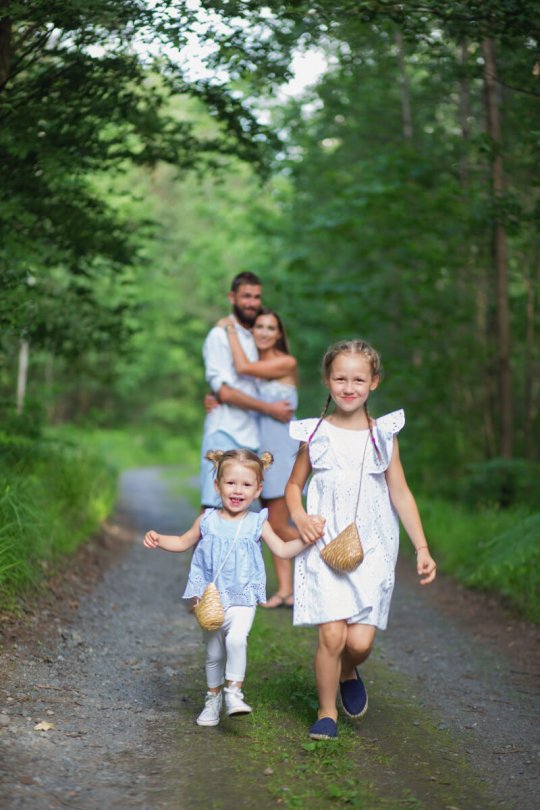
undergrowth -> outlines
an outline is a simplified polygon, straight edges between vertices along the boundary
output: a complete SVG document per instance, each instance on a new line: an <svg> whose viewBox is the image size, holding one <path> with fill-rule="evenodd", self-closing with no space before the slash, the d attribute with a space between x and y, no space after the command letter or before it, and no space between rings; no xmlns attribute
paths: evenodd
<svg viewBox="0 0 540 810"><path fill-rule="evenodd" d="M184 466L197 467L199 454L198 437L172 434L162 430L136 427L123 429L103 428L85 428L72 425L64 425L47 428L47 436L74 443L87 448L104 459L118 470L123 470L140 467L163 466Z"/></svg>
<svg viewBox="0 0 540 810"><path fill-rule="evenodd" d="M473 509L459 504L436 499L419 499L419 505L426 533L441 570L455 577L467 586L502 595L510 607L529 620L540 624L540 513L531 514L526 508L505 509L490 507Z"/></svg>
<svg viewBox="0 0 540 810"><path fill-rule="evenodd" d="M43 574L61 556L71 553L96 530L112 509L116 495L116 476L114 471L98 456L78 446L41 439L20 436L10 437L0 433L0 609L14 608L16 598L28 587L37 585Z"/></svg>

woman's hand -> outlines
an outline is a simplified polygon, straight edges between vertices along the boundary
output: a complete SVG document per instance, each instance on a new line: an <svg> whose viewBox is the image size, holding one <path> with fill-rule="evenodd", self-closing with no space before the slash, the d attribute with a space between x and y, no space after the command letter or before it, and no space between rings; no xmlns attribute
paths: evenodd
<svg viewBox="0 0 540 810"><path fill-rule="evenodd" d="M230 316L228 316L218 320L215 325L218 327L225 328L228 326L234 326L235 324L233 320Z"/></svg>
<svg viewBox="0 0 540 810"><path fill-rule="evenodd" d="M203 406L207 414L211 412L220 405L218 398L212 393L207 393L203 399Z"/></svg>
<svg viewBox="0 0 540 810"><path fill-rule="evenodd" d="M151 549L158 548L160 544L159 542L160 536L158 533L153 530L149 530L144 537L143 543L146 547Z"/></svg>
<svg viewBox="0 0 540 810"><path fill-rule="evenodd" d="M431 556L427 547L418 549L417 554L417 572L420 578L420 584L425 585L433 582L436 577L436 564Z"/></svg>

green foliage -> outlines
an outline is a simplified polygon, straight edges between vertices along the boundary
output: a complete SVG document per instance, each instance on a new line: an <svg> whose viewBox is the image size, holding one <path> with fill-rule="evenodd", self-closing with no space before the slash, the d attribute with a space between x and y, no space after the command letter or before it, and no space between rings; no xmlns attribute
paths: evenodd
<svg viewBox="0 0 540 810"><path fill-rule="evenodd" d="M125 269L135 261L144 229L144 218L133 222L96 187L95 178L106 173L108 183L130 165L154 166L163 160L185 171L218 166L235 153L261 167L272 135L266 132L240 98L222 83L184 79L184 66L170 57L174 49L181 49L198 26L197 13L185 2L172 9L167 1L148 4L131 1L91 0L83 9L79 3L53 4L39 0L30 4L2 3L0 27L0 320L4 335L24 336L37 348L44 348L70 360L92 349L120 352L130 330L125 321L131 302ZM216 121L214 128L197 129L197 121L174 111L171 98L195 97Z"/></svg>
<svg viewBox="0 0 540 810"><path fill-rule="evenodd" d="M163 465L175 467L189 465L192 469L196 469L199 457L198 446L191 435L173 435L168 431L154 427L150 428L135 427L131 429L82 428L71 425L64 425L54 428L49 428L46 435L54 441L81 448L82 452L94 455L99 458L111 468L117 471L138 467Z"/></svg>
<svg viewBox="0 0 540 810"><path fill-rule="evenodd" d="M540 623L540 513L520 519L517 515L511 528L484 540L479 549L479 559L474 571L465 578L465 583L473 587L494 591L504 596L513 607L529 620Z"/></svg>
<svg viewBox="0 0 540 810"><path fill-rule="evenodd" d="M419 498L419 505L427 535L434 554L438 561L440 570L456 577L466 585L488 592L502 594L511 608L529 620L540 622L540 569L539 565L540 533L540 516L521 509L509 509L479 508L474 510L454 502L431 498Z"/></svg>
<svg viewBox="0 0 540 810"><path fill-rule="evenodd" d="M522 459L514 459L496 458L487 461L470 465L463 480L463 500L470 505L509 507L519 505L527 506L531 508L540 508L540 493L538 483L540 479L540 464Z"/></svg>
<svg viewBox="0 0 540 810"><path fill-rule="evenodd" d="M5 608L30 585L35 586L43 574L60 556L72 553L99 525L108 515L114 503L116 492L114 473L97 456L74 446L23 437L6 437L2 435L0 441L0 605Z"/></svg>

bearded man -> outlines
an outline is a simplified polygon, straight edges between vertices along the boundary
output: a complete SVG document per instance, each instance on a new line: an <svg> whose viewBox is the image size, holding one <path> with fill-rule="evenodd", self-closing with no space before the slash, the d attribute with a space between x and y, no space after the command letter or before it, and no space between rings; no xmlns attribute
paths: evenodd
<svg viewBox="0 0 540 810"><path fill-rule="evenodd" d="M206 414L201 451L201 471L200 475L201 503L203 508L221 506L214 485L214 465L204 457L209 450L226 450L240 448L248 448L256 452L259 448L257 413L262 413L283 422L287 422L292 418L293 412L289 402L283 401L268 403L257 398L257 380L252 376L240 375L236 372L225 328L215 326L209 332L204 342L203 353L206 379L219 404ZM236 329L240 342L249 361L257 361L258 355L251 331L262 302L262 282L253 272L241 272L233 279L228 297L232 307L232 317L235 322L226 328Z"/></svg>

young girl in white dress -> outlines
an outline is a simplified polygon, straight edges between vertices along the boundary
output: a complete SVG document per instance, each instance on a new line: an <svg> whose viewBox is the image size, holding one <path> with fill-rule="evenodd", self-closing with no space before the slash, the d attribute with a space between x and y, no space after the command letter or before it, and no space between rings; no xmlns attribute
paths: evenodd
<svg viewBox="0 0 540 810"><path fill-rule="evenodd" d="M377 628L385 630L392 594L399 539L399 517L415 548L421 585L435 580L436 566L430 554L415 500L407 484L400 459L397 436L405 422L403 411L396 411L374 421L369 414L367 404L369 394L379 386L380 358L376 351L363 340L337 342L323 357L324 380L329 393L322 417L291 422L291 435L302 442L286 491L287 504L301 538L311 546L295 559L294 623L298 625L317 625L319 630L315 667L319 704L318 719L310 729L310 736L316 740L337 737L337 693L339 688L342 707L348 716L357 718L366 714L368 701L366 690L357 668L370 655ZM355 518L365 554L362 564L351 573L337 573L324 562L319 551ZM306 512L302 503L302 492L310 474ZM332 400L335 406L334 413L326 416ZM321 519L326 520L323 538L320 531ZM354 517L360 487L359 509Z"/></svg>
<svg viewBox="0 0 540 810"><path fill-rule="evenodd" d="M216 584L225 610L225 623L217 630L204 633L206 645L206 672L208 689L204 708L196 720L200 726L214 726L219 723L222 704L222 687L225 679L225 703L228 716L250 713L252 709L244 700L242 689L247 664L247 639L253 623L257 604L266 602L266 576L260 540L264 540L273 553L285 559L290 559L306 547L304 542L297 538L284 542L272 529L267 519L268 509L252 513L249 508L261 493L264 469L272 464L272 454L264 453L259 457L249 449L210 451L206 457L215 464L216 471L215 486L223 505L218 509L211 508L199 515L190 529L181 536L163 535L151 530L146 533L143 544L150 549L159 548L173 552L183 552L196 545L183 599L200 598L208 584L217 576Z"/></svg>

